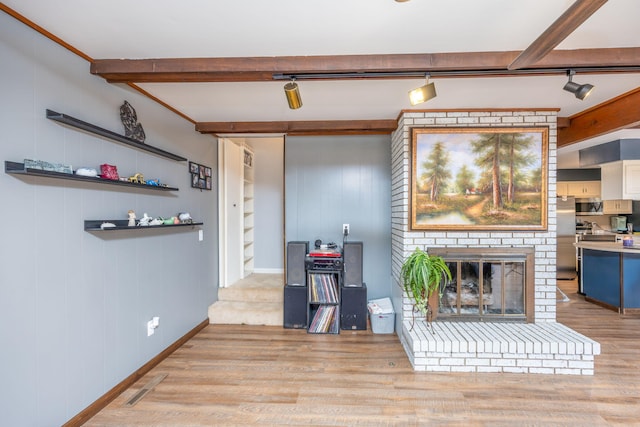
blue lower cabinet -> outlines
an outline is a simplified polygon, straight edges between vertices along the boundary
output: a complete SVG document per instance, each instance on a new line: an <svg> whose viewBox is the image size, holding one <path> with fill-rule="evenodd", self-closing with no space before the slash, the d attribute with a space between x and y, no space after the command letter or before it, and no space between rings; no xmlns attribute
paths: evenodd
<svg viewBox="0 0 640 427"><path fill-rule="evenodd" d="M621 277L620 253L612 252L583 249L583 257L582 261L583 271L583 291L586 296L593 299L615 307L621 307L620 289Z"/></svg>
<svg viewBox="0 0 640 427"><path fill-rule="evenodd" d="M623 256L623 290L624 294L623 301L623 309L634 308L640 308L640 254L633 254L625 253Z"/></svg>

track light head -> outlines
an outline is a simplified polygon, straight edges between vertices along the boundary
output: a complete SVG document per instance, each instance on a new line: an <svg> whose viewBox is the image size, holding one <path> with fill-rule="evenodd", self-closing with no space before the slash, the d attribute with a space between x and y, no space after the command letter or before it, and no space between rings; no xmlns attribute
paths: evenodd
<svg viewBox="0 0 640 427"><path fill-rule="evenodd" d="M297 83L293 79L285 85L284 89L288 104L290 109L298 109L302 106L302 102L301 97Z"/></svg>
<svg viewBox="0 0 640 427"><path fill-rule="evenodd" d="M577 99L584 100L594 90L594 86L590 84L581 84L573 82L572 78L575 73L572 69L567 72L568 78L568 82L564 85L563 89L574 94Z"/></svg>
<svg viewBox="0 0 640 427"><path fill-rule="evenodd" d="M429 73L425 77L426 81L425 85L415 89L409 91L409 99L412 106L425 102L437 96L435 87L435 83L429 83Z"/></svg>

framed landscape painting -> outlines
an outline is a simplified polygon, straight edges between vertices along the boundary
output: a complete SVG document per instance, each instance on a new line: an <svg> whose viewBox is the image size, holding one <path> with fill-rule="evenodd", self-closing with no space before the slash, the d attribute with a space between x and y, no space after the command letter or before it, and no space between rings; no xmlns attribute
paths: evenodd
<svg viewBox="0 0 640 427"><path fill-rule="evenodd" d="M482 128L412 128L412 136L410 194L411 192L410 225L412 230L547 230L548 127L486 127Z"/></svg>

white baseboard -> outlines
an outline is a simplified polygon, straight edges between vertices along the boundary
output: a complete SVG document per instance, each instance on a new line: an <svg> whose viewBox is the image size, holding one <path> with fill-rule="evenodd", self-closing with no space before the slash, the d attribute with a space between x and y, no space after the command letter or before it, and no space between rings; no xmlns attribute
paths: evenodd
<svg viewBox="0 0 640 427"><path fill-rule="evenodd" d="M282 268L254 268L253 272L259 274L284 274L284 269Z"/></svg>

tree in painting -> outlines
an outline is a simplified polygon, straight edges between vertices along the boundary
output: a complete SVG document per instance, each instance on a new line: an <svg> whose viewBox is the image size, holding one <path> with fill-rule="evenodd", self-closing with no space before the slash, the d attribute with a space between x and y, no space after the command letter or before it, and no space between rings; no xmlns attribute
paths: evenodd
<svg viewBox="0 0 640 427"><path fill-rule="evenodd" d="M489 172L491 177L492 203L495 208L502 208L502 198L500 172L500 160L501 134L492 134L480 134L478 138L471 142L472 152L477 156L476 160L476 164L484 170Z"/></svg>
<svg viewBox="0 0 640 427"><path fill-rule="evenodd" d="M501 172L504 166L506 177L507 202L512 203L515 197L515 171L520 168L532 163L532 157L525 152L532 145L532 138L518 133L507 134L501 133L488 133L479 135L477 139L470 142L473 153L477 155L476 164L484 170L491 178L492 203L495 209L503 208L503 198L504 178Z"/></svg>
<svg viewBox="0 0 640 427"><path fill-rule="evenodd" d="M458 173L456 177L456 183L457 191L462 194L465 194L469 192L469 190L475 187L474 180L475 174L466 166L468 165L463 165Z"/></svg>
<svg viewBox="0 0 640 427"><path fill-rule="evenodd" d="M516 171L532 163L533 159L527 150L529 149L533 142L532 137L517 133L510 134L502 141L505 154L505 161L508 172L507 193L507 199L509 203L513 203L515 198L516 178Z"/></svg>
<svg viewBox="0 0 640 427"><path fill-rule="evenodd" d="M438 200L441 191L445 186L451 175L447 168L448 163L449 161L447 152L446 152L442 143L436 143L433 149L426 160L422 164L422 168L424 171L421 177L424 186L429 189L430 199L432 201Z"/></svg>

